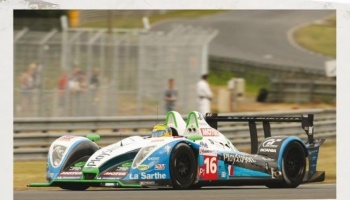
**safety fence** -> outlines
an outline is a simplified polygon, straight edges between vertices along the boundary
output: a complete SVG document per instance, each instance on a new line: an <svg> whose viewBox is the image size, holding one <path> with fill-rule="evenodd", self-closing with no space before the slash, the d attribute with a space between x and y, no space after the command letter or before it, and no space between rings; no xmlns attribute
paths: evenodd
<svg viewBox="0 0 350 200"><path fill-rule="evenodd" d="M92 118L38 119L18 118L14 120L14 160L26 160L45 159L50 145L54 140L61 136L66 134L83 136L95 131L101 136L101 140L97 142L101 147L118 141L126 137L134 135L149 136L152 127L156 124L165 120L165 115L159 116L144 116L124 117ZM315 115L314 121L315 133L315 138L323 138L336 139L336 109L310 109L310 110L267 112L224 113L225 115L246 116L299 116L307 113ZM248 123L226 122L219 124L218 130L224 134L239 148L249 146L250 140ZM296 135L303 139L308 138L302 129L300 123L271 123L271 129L272 135ZM257 129L260 142L263 137L263 126L258 124ZM186 120L186 115L182 117Z"/></svg>
<svg viewBox="0 0 350 200"><path fill-rule="evenodd" d="M183 113L197 108L195 89L201 75L207 71L208 44L217 34L218 30L183 25L179 24L173 27L169 31L161 32L134 29L130 30L120 29L113 29L111 33L104 29L83 28L79 29L69 29L62 31L54 29L46 32L40 31L32 31L25 28L14 31L14 117L51 117L145 115L156 114L158 109L160 114L166 114L164 96L165 90L168 89L168 79L172 78L175 82L175 87L178 91L178 98L175 107Z"/></svg>

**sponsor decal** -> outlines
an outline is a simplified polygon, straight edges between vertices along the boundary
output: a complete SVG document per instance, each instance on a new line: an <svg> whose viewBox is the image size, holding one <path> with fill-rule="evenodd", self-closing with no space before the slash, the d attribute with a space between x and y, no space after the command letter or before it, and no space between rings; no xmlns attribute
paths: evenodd
<svg viewBox="0 0 350 200"><path fill-rule="evenodd" d="M246 155L232 154L228 154L226 153L223 155L224 159L225 162L234 165L232 164L239 163L254 163L257 161L251 157L245 156Z"/></svg>
<svg viewBox="0 0 350 200"><path fill-rule="evenodd" d="M270 161L274 160L274 159L266 157L260 157L265 161Z"/></svg>
<svg viewBox="0 0 350 200"><path fill-rule="evenodd" d="M129 179L166 179L166 174L158 172L153 173L151 174L147 174L146 172L142 172L139 174L129 174Z"/></svg>
<svg viewBox="0 0 350 200"><path fill-rule="evenodd" d="M79 176L58 176L57 179L77 179L77 180L82 178Z"/></svg>
<svg viewBox="0 0 350 200"><path fill-rule="evenodd" d="M139 165L138 169L142 171L144 171L149 169L149 166L144 164L140 164L142 165Z"/></svg>
<svg viewBox="0 0 350 200"><path fill-rule="evenodd" d="M147 160L152 161L158 161L159 159L159 157L148 157Z"/></svg>
<svg viewBox="0 0 350 200"><path fill-rule="evenodd" d="M311 150L307 151L310 153L308 154L313 154L318 153L318 149L313 149L315 150Z"/></svg>
<svg viewBox="0 0 350 200"><path fill-rule="evenodd" d="M68 141L72 140L72 139L77 137L78 136L73 136L65 135L67 136L63 136L58 139L61 141Z"/></svg>
<svg viewBox="0 0 350 200"><path fill-rule="evenodd" d="M128 162L124 163L120 166L125 167L126 167L130 168L132 164L132 162Z"/></svg>
<svg viewBox="0 0 350 200"><path fill-rule="evenodd" d="M200 142L200 146L207 148L208 148L208 144L202 141Z"/></svg>
<svg viewBox="0 0 350 200"><path fill-rule="evenodd" d="M276 153L276 149L270 148L262 148L258 151L263 152Z"/></svg>
<svg viewBox="0 0 350 200"><path fill-rule="evenodd" d="M100 154L101 155L96 156L95 158L90 160L86 165L89 166L96 166L95 162L99 162L100 161L107 156L107 157L110 156L111 153L115 150L120 148L120 146L116 146L112 147L108 149L103 150Z"/></svg>
<svg viewBox="0 0 350 200"><path fill-rule="evenodd" d="M219 135L218 131L212 128L203 128L199 129L201 130L201 135L204 136L219 136Z"/></svg>
<svg viewBox="0 0 350 200"><path fill-rule="evenodd" d="M78 167L72 166L69 168L69 171L81 171L82 167Z"/></svg>
<svg viewBox="0 0 350 200"><path fill-rule="evenodd" d="M61 176L78 176L82 175L82 172L67 171L63 171L65 172L61 172L60 175Z"/></svg>
<svg viewBox="0 0 350 200"><path fill-rule="evenodd" d="M128 173L126 172L106 172L102 175L107 176L124 176Z"/></svg>
<svg viewBox="0 0 350 200"><path fill-rule="evenodd" d="M165 139L154 139L150 142L161 142L165 141Z"/></svg>
<svg viewBox="0 0 350 200"><path fill-rule="evenodd" d="M202 155L208 155L208 154L216 156L217 155L217 151L213 150L206 149L202 148L199 149L199 154Z"/></svg>
<svg viewBox="0 0 350 200"><path fill-rule="evenodd" d="M277 139L271 138L273 139L269 139L265 141L262 143L262 147L270 148L274 148L278 147L277 143L276 145L275 142L279 142L283 139Z"/></svg>
<svg viewBox="0 0 350 200"><path fill-rule="evenodd" d="M200 166L198 171L199 173L200 178L201 178L204 180L217 180L218 176L218 160L217 156L204 156L203 163L204 161L203 166Z"/></svg>
<svg viewBox="0 0 350 200"><path fill-rule="evenodd" d="M155 185L157 184L153 181L140 181L140 184L143 185Z"/></svg>
<svg viewBox="0 0 350 200"><path fill-rule="evenodd" d="M222 172L221 175L222 178L225 178L226 176L226 172Z"/></svg>
<svg viewBox="0 0 350 200"><path fill-rule="evenodd" d="M129 171L129 167L118 167L117 166L116 171Z"/></svg>
<svg viewBox="0 0 350 200"><path fill-rule="evenodd" d="M311 159L311 161L317 161L317 156L312 156Z"/></svg>
<svg viewBox="0 0 350 200"><path fill-rule="evenodd" d="M155 164L154 169L157 170L164 170L165 168L165 164Z"/></svg>

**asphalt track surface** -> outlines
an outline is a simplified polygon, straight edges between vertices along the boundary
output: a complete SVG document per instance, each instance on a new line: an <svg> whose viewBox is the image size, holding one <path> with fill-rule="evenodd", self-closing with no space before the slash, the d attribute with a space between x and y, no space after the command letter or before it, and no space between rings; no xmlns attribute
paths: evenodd
<svg viewBox="0 0 350 200"><path fill-rule="evenodd" d="M184 190L160 189L119 189L109 188L101 190L97 189L90 189L86 191L68 191L59 189L51 190L39 190L35 188L31 188L30 190L22 191L14 191L14 200L56 200L60 199L67 200L108 200L115 199L138 200L140 199L145 200L164 199L169 200L183 200L187 199L196 200L205 200L218 199L222 200L227 199L233 200L234 199L248 199L252 200L257 199L336 199L336 184L306 184L294 189L269 189L263 186L220 187L207 187L197 190Z"/></svg>
<svg viewBox="0 0 350 200"><path fill-rule="evenodd" d="M301 26L324 19L334 14L335 16L335 11L327 10L235 10L210 16L202 17L198 19L193 19L171 20L166 22L162 22L154 26L152 30L164 31L168 30L177 24L188 25L195 27L214 29L219 30L218 34L210 44L210 55L241 59L261 63L265 63L299 67L305 67L320 70L324 70L324 62L330 58L311 53L299 47L291 37L293 30Z"/></svg>

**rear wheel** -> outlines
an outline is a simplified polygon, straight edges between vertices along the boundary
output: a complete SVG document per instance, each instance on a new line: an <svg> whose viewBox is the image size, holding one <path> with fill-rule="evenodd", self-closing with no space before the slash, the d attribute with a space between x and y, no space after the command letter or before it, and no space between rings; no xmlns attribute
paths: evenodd
<svg viewBox="0 0 350 200"><path fill-rule="evenodd" d="M172 182L173 188L176 189L190 189L194 182L196 177L197 169L196 158L193 151L192 150L187 144L183 143L179 143L179 144L175 146L171 154L170 159L170 171Z"/></svg>
<svg viewBox="0 0 350 200"><path fill-rule="evenodd" d="M283 182L267 184L266 186L270 188L295 188L300 185L302 181L305 174L306 164L305 152L302 146L299 142L294 141L289 144L288 145L283 154L282 161L282 168Z"/></svg>

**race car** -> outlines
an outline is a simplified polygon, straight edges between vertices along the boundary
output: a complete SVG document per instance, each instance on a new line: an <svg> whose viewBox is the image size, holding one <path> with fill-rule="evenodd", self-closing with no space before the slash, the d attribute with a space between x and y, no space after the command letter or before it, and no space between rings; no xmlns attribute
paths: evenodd
<svg viewBox="0 0 350 200"><path fill-rule="evenodd" d="M319 148L325 139L313 139L313 114L306 114L299 117L255 117L233 116L222 116L215 113L207 113L205 117L200 113L195 111L189 113L185 122L180 114L175 111L169 111L166 116L164 124L159 124L154 127L149 137L134 136L128 137L108 146L101 148L95 143L100 137L95 134L91 134L86 137L67 135L60 137L51 144L47 159L47 183L30 183L28 187L58 187L69 190L85 190L91 187L119 187L123 188L166 187L177 189L196 189L206 186L229 186L252 185L264 185L270 188L295 188L303 183L325 181L325 172L316 170ZM248 122L251 141L251 153L240 152L225 135L217 130L218 122ZM308 137L306 142L295 136L271 136L270 122L300 122ZM256 122L262 122L263 126L265 139L258 145Z"/></svg>

